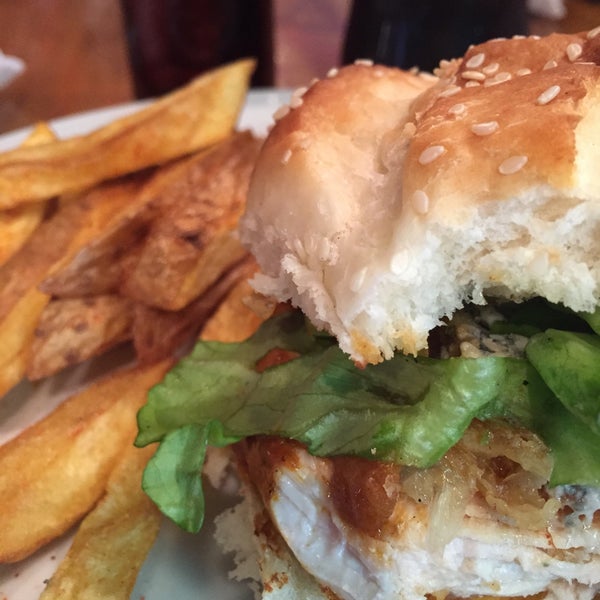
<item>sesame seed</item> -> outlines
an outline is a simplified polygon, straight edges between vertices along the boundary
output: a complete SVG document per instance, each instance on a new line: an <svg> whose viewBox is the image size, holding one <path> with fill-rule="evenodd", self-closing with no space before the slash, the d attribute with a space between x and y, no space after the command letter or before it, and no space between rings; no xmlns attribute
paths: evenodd
<svg viewBox="0 0 600 600"><path fill-rule="evenodd" d="M413 194L411 198L411 202L412 206L416 213L422 215L426 214L429 210L429 198L427 194L422 190L416 190Z"/></svg>
<svg viewBox="0 0 600 600"><path fill-rule="evenodd" d="M492 78L488 79L484 82L484 86L488 87L490 86L499 84L507 81L512 78L511 74L507 72L501 72L497 74Z"/></svg>
<svg viewBox="0 0 600 600"><path fill-rule="evenodd" d="M406 271L409 266L409 258L406 250L402 250L395 253L392 257L390 263L390 269L393 274L398 275Z"/></svg>
<svg viewBox="0 0 600 600"><path fill-rule="evenodd" d="M309 255L313 255L316 253L316 249L318 244L318 239L316 235L310 235L308 238L305 246L307 251Z"/></svg>
<svg viewBox="0 0 600 600"><path fill-rule="evenodd" d="M598 26L588 31L587 36L588 39L592 39L596 37L599 33L600 35L600 26Z"/></svg>
<svg viewBox="0 0 600 600"><path fill-rule="evenodd" d="M485 54L481 52L472 56L466 63L466 67L469 69L475 69L481 66L485 59Z"/></svg>
<svg viewBox="0 0 600 600"><path fill-rule="evenodd" d="M558 66L558 63L554 60L550 60L544 65L543 70L546 70L554 68Z"/></svg>
<svg viewBox="0 0 600 600"><path fill-rule="evenodd" d="M450 85L443 91L438 95L441 97L448 97L453 95L461 91L460 87L456 85Z"/></svg>
<svg viewBox="0 0 600 600"><path fill-rule="evenodd" d="M445 153L446 149L443 145L432 145L427 148L420 154L419 159L419 164L424 165L429 164Z"/></svg>
<svg viewBox="0 0 600 600"><path fill-rule="evenodd" d="M470 80L466 82L465 86L466 88L479 87L481 86L481 82L477 81Z"/></svg>
<svg viewBox="0 0 600 600"><path fill-rule="evenodd" d="M407 122L402 129L402 136L407 139L412 137L415 135L416 131L416 125L411 122Z"/></svg>
<svg viewBox="0 0 600 600"><path fill-rule="evenodd" d="M292 156L292 152L291 149L288 148L284 153L281 160L282 164L286 165L291 157Z"/></svg>
<svg viewBox="0 0 600 600"><path fill-rule="evenodd" d="M541 36L539 35L533 35L529 36L531 38L529 39L536 40L540 40L541 38Z"/></svg>
<svg viewBox="0 0 600 600"><path fill-rule="evenodd" d="M485 136L490 135L498 130L499 125L497 121L489 121L487 122L476 123L471 126L471 131L475 134L479 136Z"/></svg>
<svg viewBox="0 0 600 600"><path fill-rule="evenodd" d="M512 37L512 39L517 40L521 40L526 38L526 36L524 35L517 34Z"/></svg>
<svg viewBox="0 0 600 600"><path fill-rule="evenodd" d="M364 58L362 59L356 59L354 62L355 65L369 66L373 66L374 64L373 60Z"/></svg>
<svg viewBox="0 0 600 600"><path fill-rule="evenodd" d="M330 78L334 77L339 73L339 69L335 68L332 68L327 72L326 77Z"/></svg>
<svg viewBox="0 0 600 600"><path fill-rule="evenodd" d="M583 49L580 43L572 43L567 46L566 53L568 58L572 63L576 60L582 55Z"/></svg>
<svg viewBox="0 0 600 600"><path fill-rule="evenodd" d="M304 245L301 239L297 238L293 240L293 249L298 257L302 262L306 262L306 253Z"/></svg>
<svg viewBox="0 0 600 600"><path fill-rule="evenodd" d="M482 72L487 75L492 75L496 73L498 71L499 67L499 63L495 62L487 65L482 68Z"/></svg>
<svg viewBox="0 0 600 600"><path fill-rule="evenodd" d="M498 170L500 174L504 175L508 175L513 174L517 172L523 168L528 161L528 157L521 155L515 155L508 158L501 163Z"/></svg>
<svg viewBox="0 0 600 600"><path fill-rule="evenodd" d="M466 110L466 108L465 104L461 103L457 103L450 107L448 111L450 114L457 115L463 114Z"/></svg>
<svg viewBox="0 0 600 600"><path fill-rule="evenodd" d="M302 87L298 88L293 92L292 97L299 98L303 97L303 96L306 92L308 88L306 87Z"/></svg>
<svg viewBox="0 0 600 600"><path fill-rule="evenodd" d="M293 109L297 108L303 104L303 100L302 97L294 96L292 96L292 97L289 104L290 108Z"/></svg>
<svg viewBox="0 0 600 600"><path fill-rule="evenodd" d="M418 77L424 80L433 82L438 80L438 78L434 75L433 74L426 71L421 71L418 73Z"/></svg>
<svg viewBox="0 0 600 600"><path fill-rule="evenodd" d="M277 121L284 117L290 112L290 108L289 105L283 105L277 109L273 115L273 120Z"/></svg>
<svg viewBox="0 0 600 600"><path fill-rule="evenodd" d="M350 288L352 292L357 292L360 290L364 283L367 272L367 267L363 267L355 273L350 283Z"/></svg>
<svg viewBox="0 0 600 600"><path fill-rule="evenodd" d="M452 68L452 63L448 61L444 60L440 61L440 65L433 70L434 75L440 78L444 78L451 72Z"/></svg>
<svg viewBox="0 0 600 600"><path fill-rule="evenodd" d="M385 74L383 70L381 69L374 69L372 72L373 76L377 78L382 78Z"/></svg>
<svg viewBox="0 0 600 600"><path fill-rule="evenodd" d="M516 75L520 77L521 76L523 76L528 75L532 73L531 69L527 68L523 68L516 71Z"/></svg>
<svg viewBox="0 0 600 600"><path fill-rule="evenodd" d="M323 237L319 240L317 249L319 260L325 262L331 261L335 255L335 247L327 237Z"/></svg>
<svg viewBox="0 0 600 600"><path fill-rule="evenodd" d="M462 72L461 77L464 79L470 80L481 81L485 80L486 76L484 73L478 71L471 70Z"/></svg>
<svg viewBox="0 0 600 600"><path fill-rule="evenodd" d="M561 90L560 86L556 85L551 86L539 95L536 101L537 104L542 105L548 104L552 100L557 97Z"/></svg>

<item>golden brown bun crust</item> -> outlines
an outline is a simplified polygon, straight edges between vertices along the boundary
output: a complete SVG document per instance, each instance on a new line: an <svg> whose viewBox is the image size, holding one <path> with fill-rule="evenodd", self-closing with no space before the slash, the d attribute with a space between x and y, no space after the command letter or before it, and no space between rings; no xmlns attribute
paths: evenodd
<svg viewBox="0 0 600 600"><path fill-rule="evenodd" d="M242 239L255 255L263 273L254 283L261 291L300 306L316 325L336 335L341 347L359 362L377 362L399 349L412 354L426 347L428 332L467 302L484 303L492 295L518 300L538 295L581 312L594 310L600 298L600 179L597 172L600 158L600 36L595 32L495 40L470 48L464 58L440 64L437 81L378 66L351 65L292 100L292 110L277 123L265 145L253 177L246 214L242 222Z"/></svg>
<svg viewBox="0 0 600 600"><path fill-rule="evenodd" d="M600 72L595 62L600 60L600 35L588 40L585 34L554 34L538 40L529 38L492 41L472 47L461 61L454 62L439 70L444 79L428 99L436 99L418 118L416 132L409 149L405 170L405 192L409 197L416 190L425 190L431 202L444 202L450 212L459 209L461 203L483 202L495 198L509 198L529 187L548 184L559 189L573 187L577 182L575 163L577 150L576 127L590 109L589 103L600 101L598 86ZM501 163L513 156L527 157L526 166L510 176L500 174ZM418 161L425 149L440 144L446 150L440 158L424 165ZM490 135L475 134L473 128L485 123L497 123L497 128ZM567 48L576 53L579 45L582 54L574 61L569 59ZM479 68L469 67L470 62L477 64L481 61ZM556 96L544 103L544 93L549 99L556 92ZM508 81L496 83L508 76Z"/></svg>

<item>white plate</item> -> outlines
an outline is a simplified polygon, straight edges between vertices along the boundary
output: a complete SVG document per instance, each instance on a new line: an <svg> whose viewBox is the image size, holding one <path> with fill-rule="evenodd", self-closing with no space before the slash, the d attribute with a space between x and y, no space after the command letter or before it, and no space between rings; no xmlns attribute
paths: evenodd
<svg viewBox="0 0 600 600"><path fill-rule="evenodd" d="M214 541L214 517L236 501L232 496L218 493L206 485L206 521L202 530L198 535L187 534L168 521L164 521L156 543L150 553L139 575L137 583L131 596L132 600L163 600L170 597L179 600L250 600L254 596L246 585L229 581L227 574L233 565L229 558L222 555ZM23 428L44 416L64 399L111 365L124 363L132 359L128 350L117 350L99 361L91 362L66 371L37 385L22 383L0 401L0 445L17 435ZM68 549L72 534L67 534L26 560L12 565L0 565L0 600L33 600L38 598L49 578ZM279 106L289 100L289 90L267 90L251 91L238 123L238 128L249 128L259 134L265 134L272 121L272 115ZM52 124L58 136L65 137L86 133L121 116L137 111L146 103L138 102L94 111L55 120ZM29 127L0 136L0 151L15 147L26 137Z"/></svg>

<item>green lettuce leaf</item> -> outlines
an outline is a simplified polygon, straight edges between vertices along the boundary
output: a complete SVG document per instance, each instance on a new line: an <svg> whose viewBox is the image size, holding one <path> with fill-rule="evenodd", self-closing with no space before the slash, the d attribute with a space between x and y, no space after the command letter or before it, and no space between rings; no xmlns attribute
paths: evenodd
<svg viewBox="0 0 600 600"><path fill-rule="evenodd" d="M600 486L600 437L570 412L564 406L551 391L540 376L531 378L529 386L532 414L529 429L537 433L550 449L553 457L553 467L549 484L553 486L565 484Z"/></svg>
<svg viewBox="0 0 600 600"><path fill-rule="evenodd" d="M558 399L527 360L499 357L434 359L397 356L378 365L357 368L329 337L316 334L301 314L294 311L269 320L250 340L237 344L202 342L165 377L164 381L151 390L147 403L139 412L137 445L162 442L144 473L143 487L161 510L186 530L196 531L203 522L203 502L201 471L207 445L222 446L256 434L278 435L303 442L314 455L350 454L425 468L433 464L460 439L474 417L509 419L536 431L549 446L555 457L554 483L600 483L600 463L597 437L584 422L573 416ZM274 347L297 353L298 357L259 373L256 364Z"/></svg>
<svg viewBox="0 0 600 600"><path fill-rule="evenodd" d="M432 465L459 439L475 415L506 388L505 381L510 375L510 359L492 357L473 360L454 358L443 360L409 358L401 355L377 365L370 365L363 369L356 367L336 345L322 343L308 333L303 319L295 313L271 320L253 340L239 344L200 343L190 357L183 359L149 395L148 401L138 414L138 446L160 440L170 432L190 424L205 425L214 421L221 423L224 439L235 440L258 434L271 434L302 441L314 455L349 454L370 456L420 467ZM254 367L274 343L281 348L304 351L300 357L260 373Z"/></svg>
<svg viewBox="0 0 600 600"><path fill-rule="evenodd" d="M566 409L581 421L596 434L600 436L600 337L592 334L584 334L550 329L531 338L526 349L527 357Z"/></svg>

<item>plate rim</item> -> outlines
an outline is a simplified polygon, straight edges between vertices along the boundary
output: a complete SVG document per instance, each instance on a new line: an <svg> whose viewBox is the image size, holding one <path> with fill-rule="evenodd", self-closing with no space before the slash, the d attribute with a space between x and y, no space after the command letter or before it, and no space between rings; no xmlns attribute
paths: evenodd
<svg viewBox="0 0 600 600"><path fill-rule="evenodd" d="M54 129L60 138L65 138L88 133L110 122L138 111L151 104L156 99L141 99L88 109L49 119L40 119L36 122L46 122ZM257 128L252 122L253 118L260 107L272 107L272 111L269 117L272 122L272 113L280 106L288 101L292 93L290 88L252 88L248 92L237 123L237 128L252 128L257 133L262 134L266 133L266 114L262 115L261 126ZM0 153L10 150L18 146L32 130L36 123L0 133Z"/></svg>

